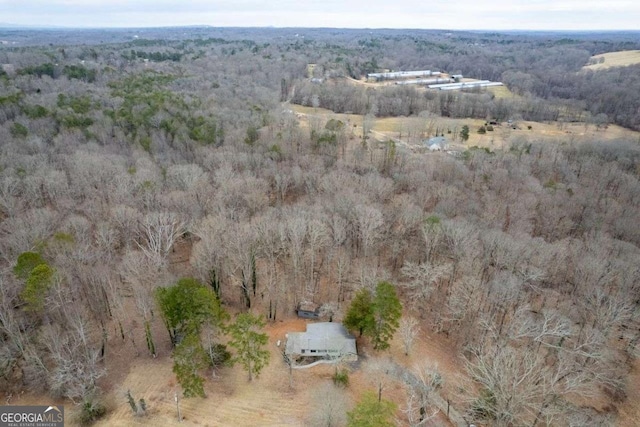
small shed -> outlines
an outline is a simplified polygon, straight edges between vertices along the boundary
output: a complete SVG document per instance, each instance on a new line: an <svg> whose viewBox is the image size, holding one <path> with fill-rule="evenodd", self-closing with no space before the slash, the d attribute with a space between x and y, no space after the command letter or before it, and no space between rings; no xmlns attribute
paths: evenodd
<svg viewBox="0 0 640 427"><path fill-rule="evenodd" d="M307 319L311 319L315 320L320 318L319 307L315 304L308 302L304 301L299 303L295 311L298 317Z"/></svg>
<svg viewBox="0 0 640 427"><path fill-rule="evenodd" d="M339 357L348 360L357 360L356 340L340 323L326 322L308 324L306 332L294 332L288 334L286 343L285 352L288 356L298 357L305 356L322 358L327 357Z"/></svg>
<svg viewBox="0 0 640 427"><path fill-rule="evenodd" d="M310 319L319 319L319 315L317 311L313 311L307 310L297 309L296 312L297 316L301 318Z"/></svg>
<svg viewBox="0 0 640 427"><path fill-rule="evenodd" d="M441 151L445 150L447 145L446 140L446 138L442 136L437 136L424 141L423 142L430 151Z"/></svg>

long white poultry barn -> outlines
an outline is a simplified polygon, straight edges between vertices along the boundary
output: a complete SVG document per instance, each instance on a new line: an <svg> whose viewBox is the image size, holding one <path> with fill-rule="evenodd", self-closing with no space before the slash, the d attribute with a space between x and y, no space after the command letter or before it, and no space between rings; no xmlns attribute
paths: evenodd
<svg viewBox="0 0 640 427"><path fill-rule="evenodd" d="M396 81L395 84L398 85L403 85L422 84L426 85L431 84L440 84L451 83L453 80L450 78L434 78L432 79L416 79Z"/></svg>
<svg viewBox="0 0 640 427"><path fill-rule="evenodd" d="M392 79L407 78L418 77L433 76L437 76L441 75L441 72L434 71L428 70L420 70L418 71L400 71L396 72L376 73L371 73L367 74L367 78L382 79Z"/></svg>
<svg viewBox="0 0 640 427"><path fill-rule="evenodd" d="M486 80L481 81L467 82L454 83L444 84L438 84L428 85L429 89L446 90L453 90L468 89L478 87L484 87L501 86L504 84L500 82L493 82Z"/></svg>

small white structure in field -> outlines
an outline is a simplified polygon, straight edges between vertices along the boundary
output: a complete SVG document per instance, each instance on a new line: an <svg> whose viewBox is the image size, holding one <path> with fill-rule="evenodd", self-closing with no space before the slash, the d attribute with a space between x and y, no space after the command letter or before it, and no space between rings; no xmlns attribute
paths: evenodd
<svg viewBox="0 0 640 427"><path fill-rule="evenodd" d="M447 148L446 138L442 136L437 136L439 137L434 137L424 141L423 142L429 150L430 151L443 151Z"/></svg>
<svg viewBox="0 0 640 427"><path fill-rule="evenodd" d="M342 360L357 360L356 340L353 336L349 334L342 324L330 322L308 323L306 332L289 332L285 348L285 354L289 356L296 357L339 358Z"/></svg>

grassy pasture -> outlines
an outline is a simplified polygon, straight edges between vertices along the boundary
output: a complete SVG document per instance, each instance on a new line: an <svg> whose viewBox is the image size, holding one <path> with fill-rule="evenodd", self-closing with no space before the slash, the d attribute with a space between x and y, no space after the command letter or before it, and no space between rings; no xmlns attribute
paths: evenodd
<svg viewBox="0 0 640 427"><path fill-rule="evenodd" d="M510 91L508 87L503 85L504 86L494 86L485 88L486 91L493 94L495 97L499 99L504 98L515 98L519 96Z"/></svg>
<svg viewBox="0 0 640 427"><path fill-rule="evenodd" d="M578 122L573 123L517 121L514 129L505 122L501 125L494 126L494 131L489 131L481 135L477 131L486 121L479 119L450 118L435 116L429 117L394 117L376 118L373 123L373 138L380 140L391 138L405 142L410 146L421 146L421 140L433 136L436 130L445 134L449 141L459 148L474 146L488 147L492 149L508 147L513 140L528 141L543 141L553 143L588 141L594 140L607 141L622 139L640 141L640 133L614 125L610 125L605 129L597 129L595 125ZM291 109L301 115L300 119L303 124L311 117L316 117L324 121L334 118L349 123L350 127L357 135L361 135L362 116L351 114L337 114L327 109L290 105ZM463 143L458 139L453 141L453 136L458 134L464 124L470 127L469 140Z"/></svg>
<svg viewBox="0 0 640 427"><path fill-rule="evenodd" d="M632 65L640 63L640 50L632 50L628 51L622 51L612 52L596 55L591 58L590 62L595 62L589 65L585 65L582 69L589 70L593 70L595 71L615 67L620 67ZM600 62L603 58L605 62Z"/></svg>

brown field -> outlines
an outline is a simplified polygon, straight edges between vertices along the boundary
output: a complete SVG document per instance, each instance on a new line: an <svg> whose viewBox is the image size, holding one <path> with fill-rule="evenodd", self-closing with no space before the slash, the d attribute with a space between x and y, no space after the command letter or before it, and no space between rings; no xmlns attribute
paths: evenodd
<svg viewBox="0 0 640 427"><path fill-rule="evenodd" d="M514 123L516 129L506 123L494 126L494 130L479 135L477 131L486 121L478 119L456 119L434 116L429 117L391 117L375 119L372 135L373 139L384 140L390 138L409 147L419 148L423 139L434 136L436 129L448 136L454 149L462 149L475 146L497 149L505 148L515 141L531 142L542 141L553 143L562 142L599 141L611 141L621 139L640 141L640 132L634 131L615 125L610 125L605 129L598 129L593 125L583 123L545 122L518 121ZM324 121L334 118L349 124L349 128L359 137L361 137L363 116L352 114L338 114L326 109L291 105L289 107L298 114L303 124L311 117L317 117ZM451 142L453 135L459 132L464 125L470 126L470 139L464 144L459 140Z"/></svg>
<svg viewBox="0 0 640 427"><path fill-rule="evenodd" d="M555 142L610 141L624 139L635 141L640 140L640 132L633 131L616 125L610 125L605 129L598 129L594 126L583 123L573 123L551 122L545 123L525 121L519 121L515 123L517 129L513 129L505 124L498 126L494 126L494 131L483 135L477 133L477 129L485 122L481 120L464 120L470 127L470 137L465 145L495 148L507 148L511 142L518 141L532 142L537 141Z"/></svg>
<svg viewBox="0 0 640 427"><path fill-rule="evenodd" d="M615 67L620 67L632 65L640 63L640 50L632 50L628 51L621 51L605 53L591 57L590 62L596 62L589 65L585 65L582 69L593 70L598 70ZM604 58L604 62L600 63L601 58Z"/></svg>

